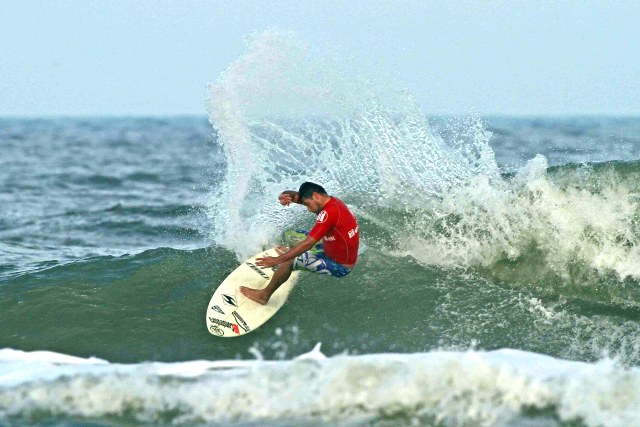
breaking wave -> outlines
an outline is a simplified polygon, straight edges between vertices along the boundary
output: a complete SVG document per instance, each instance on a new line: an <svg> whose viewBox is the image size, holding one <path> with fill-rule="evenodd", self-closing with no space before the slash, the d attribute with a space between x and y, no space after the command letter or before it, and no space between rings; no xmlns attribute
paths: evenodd
<svg viewBox="0 0 640 427"><path fill-rule="evenodd" d="M79 420L109 420L155 424L190 425L196 423L235 425L310 423L317 425L332 425L336 422L346 425L475 425L480 426L531 425L532 420L551 425L566 425L578 421L587 426L629 426L640 416L640 371L636 368L625 370L608 360L593 364L565 361L546 356L514 350L416 353L408 355L383 354L326 358L317 349L290 361L196 361L172 363L111 364L101 359L83 359L50 352L24 352L8 349L0 350L0 420L30 423L47 422L62 417ZM621 386L625 394L620 400Z"/></svg>

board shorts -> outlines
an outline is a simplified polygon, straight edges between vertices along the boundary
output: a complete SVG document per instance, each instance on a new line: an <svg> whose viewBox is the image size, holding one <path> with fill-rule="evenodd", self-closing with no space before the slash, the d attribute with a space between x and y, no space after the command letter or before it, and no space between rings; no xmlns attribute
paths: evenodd
<svg viewBox="0 0 640 427"><path fill-rule="evenodd" d="M305 270L320 274L330 275L334 277L343 277L350 273L350 269L338 263L325 255L322 243L317 243L313 248L295 258L293 265L293 270ZM285 244L292 247L305 239L310 231L304 230L298 230L294 231L285 231L284 236Z"/></svg>

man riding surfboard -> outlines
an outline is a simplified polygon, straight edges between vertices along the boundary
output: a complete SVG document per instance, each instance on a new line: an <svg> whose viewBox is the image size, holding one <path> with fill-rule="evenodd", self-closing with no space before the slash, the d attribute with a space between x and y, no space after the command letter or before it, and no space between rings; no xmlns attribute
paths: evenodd
<svg viewBox="0 0 640 427"><path fill-rule="evenodd" d="M328 195L323 187L315 183L305 182L300 187L298 191L287 190L280 194L279 199L280 203L285 206L296 203L305 205L308 211L317 214L316 225L306 235L305 239L292 248L279 250L280 256L259 258L256 263L259 267L266 268L278 266L269 284L263 289L254 289L242 286L240 290L243 295L261 304L267 304L271 296L290 276L293 269L305 269L315 273L331 275L335 277L343 277L350 273L357 261L359 242L358 224L355 216L347 206L338 198ZM322 249L312 249L322 239Z"/></svg>

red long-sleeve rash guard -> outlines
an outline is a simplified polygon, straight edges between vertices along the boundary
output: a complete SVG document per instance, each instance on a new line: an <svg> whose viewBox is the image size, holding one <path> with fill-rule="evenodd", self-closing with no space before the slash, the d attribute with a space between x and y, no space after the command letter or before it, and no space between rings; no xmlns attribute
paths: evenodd
<svg viewBox="0 0 640 427"><path fill-rule="evenodd" d="M356 263L358 253L359 241L358 224L355 216L346 205L339 199L332 197L330 201L326 203L318 215L316 223L312 230L309 232L309 236L316 240L322 239L325 255L341 264L351 265Z"/></svg>

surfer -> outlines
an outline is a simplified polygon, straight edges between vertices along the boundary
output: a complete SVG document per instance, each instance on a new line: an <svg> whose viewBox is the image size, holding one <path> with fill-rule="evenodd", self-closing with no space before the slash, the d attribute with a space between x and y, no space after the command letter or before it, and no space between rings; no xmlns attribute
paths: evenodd
<svg viewBox="0 0 640 427"><path fill-rule="evenodd" d="M315 226L306 235L305 239L292 248L278 247L279 257L266 257L257 259L256 265L265 268L278 266L269 284L264 289L254 289L242 286L239 291L246 297L264 305L281 284L287 281L294 269L304 269L320 274L330 275L336 277L343 277L350 273L356 262L358 253L359 241L358 224L355 216L347 206L338 198L328 195L323 187L315 183L305 182L300 187L298 191L287 190L280 194L279 199L280 204L287 206L292 203L303 204L309 212L317 214ZM314 248L322 238L322 249L318 246Z"/></svg>

